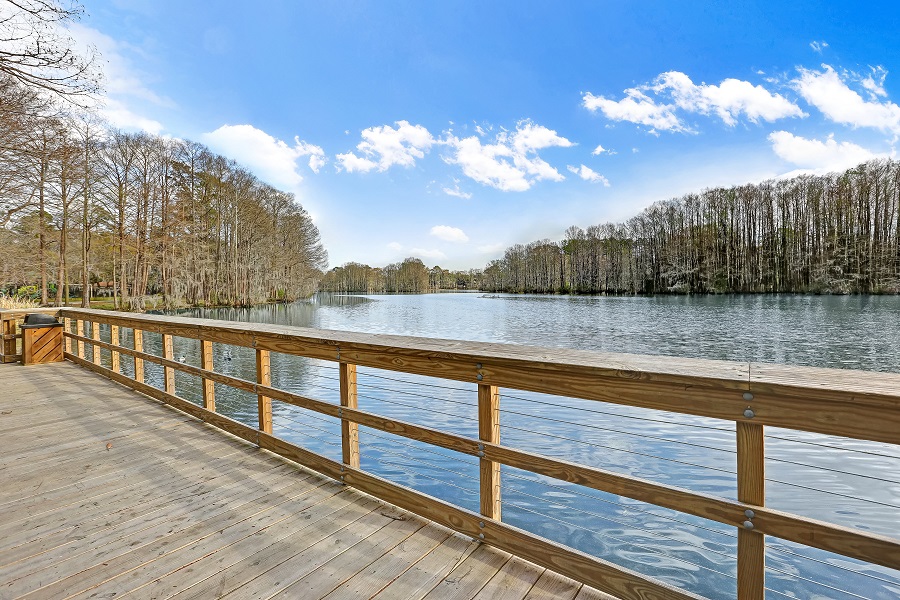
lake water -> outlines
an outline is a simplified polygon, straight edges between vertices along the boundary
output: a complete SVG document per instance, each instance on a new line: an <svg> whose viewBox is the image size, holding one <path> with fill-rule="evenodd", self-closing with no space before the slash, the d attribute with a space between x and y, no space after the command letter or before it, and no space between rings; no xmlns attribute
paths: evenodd
<svg viewBox="0 0 900 600"><path fill-rule="evenodd" d="M180 311L185 315L320 328L596 350L900 372L900 297L752 296L657 297L653 298L486 295L472 293L399 296L318 296L307 302L254 308ZM503 520L711 598L735 598L736 530L726 526L503 466ZM673 485L735 499L734 423L502 389L501 426L504 444ZM772 507L896 537L900 520L900 447L767 428L767 501ZM767 597L897 599L900 595L900 573L767 537ZM476 386L360 367L358 383L361 409L477 438ZM362 467L386 478L478 511L478 459L361 427ZM274 433L340 461L340 428L337 420L274 402ZM338 403L337 367L333 363L272 354L273 386ZM249 424L256 425L256 397L216 384L217 410ZM248 380L256 376L253 350L216 346L216 370ZM199 403L200 387L197 378L177 373L178 394ZM175 354L199 366L199 342L175 338ZM147 363L148 381L161 385L161 370ZM147 334L146 350L159 353L159 338Z"/></svg>

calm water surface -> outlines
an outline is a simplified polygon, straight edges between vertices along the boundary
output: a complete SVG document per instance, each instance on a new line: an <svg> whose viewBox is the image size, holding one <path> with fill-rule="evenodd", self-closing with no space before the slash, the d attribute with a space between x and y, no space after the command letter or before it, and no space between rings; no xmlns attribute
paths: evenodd
<svg viewBox="0 0 900 600"><path fill-rule="evenodd" d="M255 308L181 311L183 315L343 330L636 353L900 372L900 297L727 296L632 298L519 296L468 293L409 296L318 296L309 302ZM734 598L736 534L733 528L503 466L503 520L711 598ZM501 419L504 444L702 492L735 498L734 423L502 389ZM772 507L896 537L900 518L900 447L767 428L767 501ZM900 595L900 573L767 537L767 597L897 599ZM371 369L359 368L359 407L388 416L477 437L475 385ZM362 467L392 480L478 511L478 459L361 427ZM275 402L274 433L340 461L340 430L338 421ZM324 400L338 402L337 368L333 363L272 354L273 385ZM256 397L217 384L217 409L250 425L256 424ZM253 350L216 345L216 370L250 380L256 376ZM201 386L193 376L176 374L178 394L199 403ZM189 364L199 365L199 343L176 338L175 353ZM147 363L150 381L161 382L162 372ZM159 353L159 340L148 335L147 350Z"/></svg>

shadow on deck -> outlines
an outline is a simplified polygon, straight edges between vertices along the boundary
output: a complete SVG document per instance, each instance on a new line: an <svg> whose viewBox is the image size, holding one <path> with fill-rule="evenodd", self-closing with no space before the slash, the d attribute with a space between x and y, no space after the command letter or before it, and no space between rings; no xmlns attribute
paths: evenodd
<svg viewBox="0 0 900 600"><path fill-rule="evenodd" d="M34 368L0 364L0 482L0 598L230 598L529 599L559 598L583 600L609 598L599 592L356 491L224 433L182 413L66 362Z"/></svg>

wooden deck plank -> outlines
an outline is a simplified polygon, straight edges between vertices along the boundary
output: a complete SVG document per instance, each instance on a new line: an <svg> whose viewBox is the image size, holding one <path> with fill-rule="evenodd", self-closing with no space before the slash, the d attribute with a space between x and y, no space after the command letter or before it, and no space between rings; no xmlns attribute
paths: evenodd
<svg viewBox="0 0 900 600"><path fill-rule="evenodd" d="M215 598L364 598L393 599L504 597L536 600L555 597L570 600L575 595L568 580L550 577L544 570L344 486L67 362L27 368L0 364L0 383L13 393L0 397L0 425L6 442L0 449L0 466L5 480L15 484L0 486L0 598L176 598L180 600Z"/></svg>
<svg viewBox="0 0 900 600"><path fill-rule="evenodd" d="M500 570L478 593L473 600L522 600L538 580L546 569L517 558L513 556Z"/></svg>
<svg viewBox="0 0 900 600"><path fill-rule="evenodd" d="M0 569L0 580L12 581L52 566L57 568L62 562L73 559L85 553L99 549L108 555L121 546L133 550L162 536L171 534L196 523L200 517L209 518L227 510L239 501L246 485L245 481L236 482L224 487L217 487L219 482L212 480L208 484L191 486L181 497L147 507L142 506L128 511L123 520L107 519L93 527L78 527L76 539L67 531L64 536L39 540L25 547L14 549L9 554L19 551L16 560Z"/></svg>
<svg viewBox="0 0 900 600"><path fill-rule="evenodd" d="M545 570L544 572L525 597L525 600L572 600L578 593L583 586L580 583L549 570Z"/></svg>
<svg viewBox="0 0 900 600"><path fill-rule="evenodd" d="M482 544L458 565L423 598L433 600L471 600L495 576L512 556L503 551Z"/></svg>
<svg viewBox="0 0 900 600"><path fill-rule="evenodd" d="M426 525L425 521L415 518L394 519L384 527L346 550L311 573L283 589L269 598L273 599L286 600L296 598L322 598L367 567L378 558L389 553Z"/></svg>
<svg viewBox="0 0 900 600"><path fill-rule="evenodd" d="M293 518L279 524L274 528L267 528L234 544L189 564L183 565L137 590L140 596L159 600L172 597L186 590L200 591L200 584L212 578L218 586L223 580L221 576L228 568L236 567L233 571L239 573L251 572L246 567L274 548L275 545L291 545L289 538L295 539L309 535L306 529L318 525L334 513L343 509L356 499L352 494L340 493L326 502L320 502L296 513Z"/></svg>
<svg viewBox="0 0 900 600"><path fill-rule="evenodd" d="M440 545L422 558L401 575L373 597L373 599L384 600L395 598L402 598L412 600L419 600L427 594L457 566L461 563L475 550L482 544L459 534L453 534Z"/></svg>
<svg viewBox="0 0 900 600"><path fill-rule="evenodd" d="M260 576L266 576L271 571L290 559L328 542L332 536L341 535L345 529L368 515L381 506L377 501L367 499L363 501L351 503L331 514L328 519L321 519L313 522L308 530L287 537L281 543L273 545L268 552L255 556L250 556L202 580L172 597L178 600L201 600L212 597L220 598L246 585Z"/></svg>
<svg viewBox="0 0 900 600"><path fill-rule="evenodd" d="M435 527L423 527L392 550L374 561L323 598L330 600L345 600L370 599L407 571L416 563L450 537L451 532Z"/></svg>

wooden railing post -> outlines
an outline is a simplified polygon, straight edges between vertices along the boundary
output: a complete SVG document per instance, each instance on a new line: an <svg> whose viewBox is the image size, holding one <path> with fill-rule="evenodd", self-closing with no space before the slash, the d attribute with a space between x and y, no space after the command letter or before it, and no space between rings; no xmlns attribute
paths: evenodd
<svg viewBox="0 0 900 600"><path fill-rule="evenodd" d="M3 362L13 362L17 353L17 341L15 337L16 331L16 320L13 318L7 318L2 320L2 327L0 327L0 333L3 337L2 341L3 357Z"/></svg>
<svg viewBox="0 0 900 600"><path fill-rule="evenodd" d="M134 380L140 383L144 383L144 363L143 359L134 356ZM142 330L138 329L133 329L133 349L138 352L143 352L143 341Z"/></svg>
<svg viewBox="0 0 900 600"><path fill-rule="evenodd" d="M100 341L100 323L92 320L91 325L91 338L96 341ZM92 360L94 364L99 365L101 364L101 354L99 345L92 345Z"/></svg>
<svg viewBox="0 0 900 600"><path fill-rule="evenodd" d="M745 422L738 422L736 431L737 443L737 492L739 501L763 507L765 500L764 436L763 426ZM765 547L763 534L753 530L753 513L747 513L745 522L738 530L737 569L738 600L763 600L765 593Z"/></svg>
<svg viewBox="0 0 900 600"><path fill-rule="evenodd" d="M72 343L70 338L66 335L64 335L64 352L71 354L72 348ZM64 334L71 334L71 324L72 320L66 316L63 320L64 328Z"/></svg>
<svg viewBox="0 0 900 600"><path fill-rule="evenodd" d="M354 468L360 468L360 457L358 433L358 424L343 417L341 421L343 463ZM339 368L340 398L341 406L355 409L358 408L357 383L357 368L356 364L340 363Z"/></svg>
<svg viewBox="0 0 900 600"><path fill-rule="evenodd" d="M114 346L120 345L119 327L116 325L110 325L110 343ZM114 350L111 350L111 369L118 374L120 371L120 354Z"/></svg>
<svg viewBox="0 0 900 600"><path fill-rule="evenodd" d="M78 340L77 345L77 354L78 358L85 359L85 342L81 340ZM76 322L76 334L81 337L84 337L85 332L84 327L84 320L78 319Z"/></svg>
<svg viewBox="0 0 900 600"><path fill-rule="evenodd" d="M202 380L202 392L204 408L211 411L215 411L215 389L213 381L204 377ZM206 340L201 340L201 368L210 371L214 371L213 354L213 342Z"/></svg>
<svg viewBox="0 0 900 600"><path fill-rule="evenodd" d="M271 378L270 355L268 350L256 349L256 358L257 383L269 387L271 386ZM265 433L272 434L272 399L259 393L258 400L259 430Z"/></svg>
<svg viewBox="0 0 900 600"><path fill-rule="evenodd" d="M169 366L164 366L164 392L171 394L175 394L175 378L174 369ZM163 357L169 360L174 360L173 338L171 334L162 334L163 352Z"/></svg>
<svg viewBox="0 0 900 600"><path fill-rule="evenodd" d="M497 445L500 441L500 414L499 410L500 396L498 387L484 384L478 384L478 407L479 439ZM486 517L497 520L501 520L500 463L482 458L480 460L480 501L481 513Z"/></svg>

